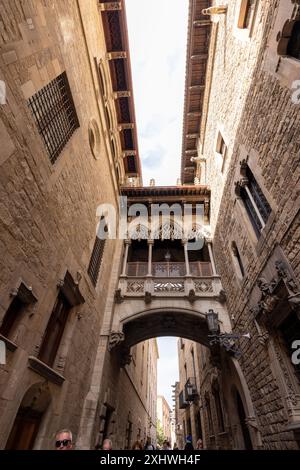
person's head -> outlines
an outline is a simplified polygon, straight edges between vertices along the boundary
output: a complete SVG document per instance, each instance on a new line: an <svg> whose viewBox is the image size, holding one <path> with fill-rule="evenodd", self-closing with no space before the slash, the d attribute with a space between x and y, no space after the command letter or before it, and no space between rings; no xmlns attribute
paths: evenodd
<svg viewBox="0 0 300 470"><path fill-rule="evenodd" d="M132 449L133 450L143 450L143 449L142 445L140 441L137 441L133 444Z"/></svg>
<svg viewBox="0 0 300 470"><path fill-rule="evenodd" d="M202 449L203 447L203 442L201 438L200 437L197 441L197 449Z"/></svg>
<svg viewBox="0 0 300 470"><path fill-rule="evenodd" d="M163 449L169 449L170 445L168 441L167 440L163 442Z"/></svg>
<svg viewBox="0 0 300 470"><path fill-rule="evenodd" d="M72 450L73 448L73 441L72 432L68 429L62 429L56 433L55 444L56 450Z"/></svg>
<svg viewBox="0 0 300 470"><path fill-rule="evenodd" d="M174 443L173 449L177 449L178 448L177 443Z"/></svg>
<svg viewBox="0 0 300 470"><path fill-rule="evenodd" d="M112 441L109 439L104 439L102 447L102 450L112 450Z"/></svg>

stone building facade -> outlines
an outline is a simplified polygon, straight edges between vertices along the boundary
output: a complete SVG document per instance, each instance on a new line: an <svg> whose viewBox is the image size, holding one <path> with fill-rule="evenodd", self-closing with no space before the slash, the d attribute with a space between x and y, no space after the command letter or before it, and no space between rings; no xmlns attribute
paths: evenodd
<svg viewBox="0 0 300 470"><path fill-rule="evenodd" d="M299 366L292 362L294 340L300 339L299 296L299 146L296 136L299 129L300 114L296 80L299 72L299 49L295 41L299 28L299 2L274 0L270 2L243 1L226 2L226 12L212 15L206 61L205 81L198 109L198 133L193 147L197 152L193 158L187 150L187 141L184 137L182 179L186 181L205 182L213 188L211 199L211 225L216 266L226 293L227 305L233 331L238 334L249 333L251 338L240 339L241 357L231 359L222 353L218 364L212 364L209 350L200 346L200 393L199 402L202 409L202 429L206 448L235 448L298 449L300 424L299 413ZM191 1L189 39L192 45L202 19L197 8L202 2ZM191 126L189 108L192 102L189 80L195 66L188 56L185 125Z"/></svg>
<svg viewBox="0 0 300 470"><path fill-rule="evenodd" d="M0 372L0 448L52 448L55 431L64 426L72 429L78 449L90 449L110 436L115 448L130 448L135 439L156 438L156 369L158 354L155 336L174 336L186 338L179 341L180 381L174 389L182 441L191 432L194 442L201 434L206 448L299 449L300 417L299 365L292 358L294 340L300 340L299 299L299 92L299 2L287 0L190 1L181 184L173 187L143 187L138 149L124 0L118 2L77 0L65 2L30 0L25 2L2 0L0 42L0 251L0 345L5 344L7 359ZM117 199L120 193L127 197L126 209L134 212L135 203L163 203L200 205L204 217L201 226L195 224L184 234L174 216L167 227L160 220L153 233L139 220L136 234L126 233L126 240L99 239L98 232L111 234L106 203L119 215L124 208ZM189 250L189 242L206 238L198 250ZM227 334L251 334L224 342ZM218 315L217 329L209 320L211 314ZM131 223L139 215L132 212L126 220Z"/></svg>
<svg viewBox="0 0 300 470"><path fill-rule="evenodd" d="M0 63L1 96L0 117L0 250L1 254L0 295L0 339L6 350L6 364L0 366L0 448L52 448L56 431L60 428L70 428L79 444L82 413L94 379L98 386L101 378L97 373L101 359L99 337L114 295L116 277L119 273L120 243L96 238L98 223L104 220L96 211L100 203L109 203L119 211L118 197L121 185L141 183L132 90L128 45L124 2L119 2L116 11L106 2L80 0L65 2L30 0L23 2L2 0L1 6ZM156 379L157 347L154 339L137 346L135 352L136 359L127 371L122 370L118 392L121 405L118 423L119 446L125 446L135 434L144 437L150 432L154 439L156 420ZM97 424L97 430L85 448L91 448L112 431L102 423L114 411L107 407ZM147 367L152 369L151 384L146 379ZM114 38L119 44L112 43L111 28L115 23ZM136 422L129 417L132 411L138 411ZM141 370L145 370L145 380L141 383ZM116 82L116 67L121 69Z"/></svg>
<svg viewBox="0 0 300 470"><path fill-rule="evenodd" d="M167 401L163 395L158 395L157 398L157 419L160 424L162 427L163 433L165 438L170 444L171 446L171 413L171 409Z"/></svg>
<svg viewBox="0 0 300 470"><path fill-rule="evenodd" d="M200 375L201 365L199 356L200 352L200 344L186 339L178 339L179 382L175 388L175 411L177 428L176 429L176 441L180 449L184 448L187 435L192 437L192 441L195 448L198 439L203 436L201 422L202 418L201 413L201 408L199 399L200 395L201 379Z"/></svg>

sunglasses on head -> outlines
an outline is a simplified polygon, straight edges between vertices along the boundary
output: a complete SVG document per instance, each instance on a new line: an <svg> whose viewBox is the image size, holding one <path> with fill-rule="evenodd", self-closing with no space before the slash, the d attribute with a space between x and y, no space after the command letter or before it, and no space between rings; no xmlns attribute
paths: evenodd
<svg viewBox="0 0 300 470"><path fill-rule="evenodd" d="M62 444L64 447L68 446L71 442L71 440L69 439L65 439L63 440L57 440L55 444L55 445L57 448L61 447Z"/></svg>

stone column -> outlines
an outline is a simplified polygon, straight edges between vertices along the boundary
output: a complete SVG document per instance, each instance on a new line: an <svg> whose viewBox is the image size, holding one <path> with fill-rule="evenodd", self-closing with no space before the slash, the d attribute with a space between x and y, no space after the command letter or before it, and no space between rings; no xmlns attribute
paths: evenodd
<svg viewBox="0 0 300 470"><path fill-rule="evenodd" d="M207 240L207 244L209 253L209 256L212 268L213 276L216 276L217 274L214 258L212 246L212 242L211 240Z"/></svg>
<svg viewBox="0 0 300 470"><path fill-rule="evenodd" d="M148 271L147 276L151 277L152 275L152 251L154 243L154 240L151 240L151 239L147 241L148 245Z"/></svg>
<svg viewBox="0 0 300 470"><path fill-rule="evenodd" d="M190 277L191 276L190 271L189 261L188 254L188 240L184 240L182 241L184 248L185 263L186 269L186 276Z"/></svg>
<svg viewBox="0 0 300 470"><path fill-rule="evenodd" d="M127 239L125 241L125 250L123 262L122 276L126 276L127 268L128 253L130 244L131 244L131 240Z"/></svg>

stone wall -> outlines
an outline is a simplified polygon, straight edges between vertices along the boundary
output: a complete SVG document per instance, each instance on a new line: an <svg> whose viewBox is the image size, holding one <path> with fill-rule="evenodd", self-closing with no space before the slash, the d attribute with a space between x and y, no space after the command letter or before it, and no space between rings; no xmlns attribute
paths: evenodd
<svg viewBox="0 0 300 470"><path fill-rule="evenodd" d="M111 280L111 273L119 270L120 251L113 268L110 264L118 245L113 241L107 240L96 289L86 273L96 235L96 209L100 203L110 203L117 208L118 182L110 146L110 131L106 126L105 115L95 60L103 62L103 70L107 72L106 49L100 15L95 2L69 0L64 2L31 0L24 2L4 0L1 4L0 21L0 79L6 83L6 104L0 106L0 320L1 322L11 301L10 292L22 281L31 288L38 301L22 313L10 340L17 344L17 350L7 352L7 364L0 367L0 448L5 445L24 394L33 384L40 384L51 395L51 402L44 416L34 448L52 448L55 430L67 427L72 430L76 441L84 407L92 381L100 382L101 376L96 377L99 355L105 356L105 350L99 342L104 315L108 311L104 327L111 323L111 303L116 286ZM55 164L51 164L27 103L28 99L64 71L66 71L80 125L61 152ZM58 284L68 270L75 280L81 276L79 287L86 302L71 310L53 368L66 379L60 387L28 368L28 357L37 355L50 316L58 293ZM132 383L123 370L122 386L132 398L132 408L141 401ZM89 129L91 121L96 122L100 137L100 144L94 153L90 146ZM140 416L146 415L145 410L139 409ZM105 83L109 87L108 72ZM114 100L109 93L108 100ZM115 119L112 111L113 126Z"/></svg>
<svg viewBox="0 0 300 470"><path fill-rule="evenodd" d="M248 385L258 429L261 435L261 447L268 449L297 449L296 434L291 431L299 426L298 402L295 397L289 405L290 396L299 394L299 384L295 378L290 360L279 346L277 330L265 342L262 337L261 325L256 322L251 308L257 304L257 279L262 275L270 281L275 271L274 267L276 259L286 260L295 282L299 281L300 250L299 237L299 145L298 138L300 119L299 106L292 102L290 89L276 73L270 73L265 65L266 53L269 38L277 32L273 30L279 6L286 2L259 2L252 35L248 44L239 43L231 33L232 16L230 3L227 19L228 31L225 55L219 43L213 72L214 76L205 138L204 153L208 159L209 180L212 187L212 223L215 227L214 248L217 270L227 294L227 306L232 318L232 326L236 332L251 333L251 339L240 341L243 354L239 362ZM245 158L272 209L269 219L259 238L255 235L242 201L235 194L235 182L240 179L240 161ZM218 120L221 120L228 143L226 170L223 174L214 165L214 134ZM233 241L237 244L246 275L241 278L234 263L231 245ZM219 33L225 26L219 23Z"/></svg>

